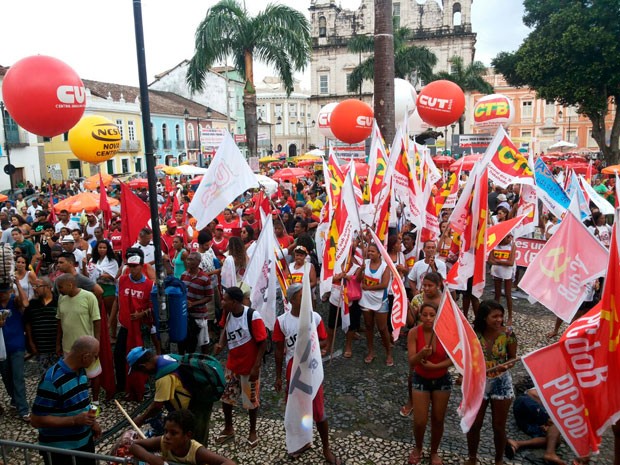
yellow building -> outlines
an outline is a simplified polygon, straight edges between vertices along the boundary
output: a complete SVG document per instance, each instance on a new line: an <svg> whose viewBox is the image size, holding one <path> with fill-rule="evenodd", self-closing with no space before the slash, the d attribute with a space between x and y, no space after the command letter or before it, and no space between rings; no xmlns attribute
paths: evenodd
<svg viewBox="0 0 620 465"><path fill-rule="evenodd" d="M142 123L139 99L130 102L126 101L122 95L115 101L110 94L106 97L92 94L88 86L88 81L84 81L87 89L87 103L85 115L96 114L104 117L115 123L119 127L122 136L121 149L117 155L100 166L101 172L115 175L126 176L137 174L146 170L144 151ZM44 139L45 157L49 177L56 183L66 180L82 177L88 177L97 172L94 165L78 160L70 149L68 141L68 133L49 139Z"/></svg>

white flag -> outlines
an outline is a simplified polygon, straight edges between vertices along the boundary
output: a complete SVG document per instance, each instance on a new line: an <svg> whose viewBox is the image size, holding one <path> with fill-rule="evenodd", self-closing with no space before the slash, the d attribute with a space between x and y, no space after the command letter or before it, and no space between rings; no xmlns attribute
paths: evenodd
<svg viewBox="0 0 620 465"><path fill-rule="evenodd" d="M236 145L231 135L226 131L223 140L216 153L212 163L204 175L187 211L197 219L196 229L200 230L204 228L233 201L247 190L251 188L259 188L259 183L255 175Z"/></svg>
<svg viewBox="0 0 620 465"><path fill-rule="evenodd" d="M299 325L288 389L288 396L285 413L286 446L289 454L298 451L307 444L311 443L313 438L313 416L312 403L323 381L323 368L317 331L313 318L313 312L311 291L309 279L309 264L306 263L304 270L302 296L299 318Z"/></svg>
<svg viewBox="0 0 620 465"><path fill-rule="evenodd" d="M250 296L252 307L259 312L267 328L273 330L276 317L276 288L277 278L275 270L275 265L277 245L273 228L273 219L269 214L263 222L264 226L257 241L251 258L244 275L244 282L250 286L252 290Z"/></svg>

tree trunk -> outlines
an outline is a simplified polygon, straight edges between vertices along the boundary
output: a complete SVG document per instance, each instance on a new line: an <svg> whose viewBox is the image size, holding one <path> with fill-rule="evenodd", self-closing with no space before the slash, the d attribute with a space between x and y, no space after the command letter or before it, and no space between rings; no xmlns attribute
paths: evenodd
<svg viewBox="0 0 620 465"><path fill-rule="evenodd" d="M610 136L610 144L606 144L606 134L605 117L607 112L603 113L594 113L586 114L592 123L592 137L595 141L603 154L605 162L608 166L620 163L620 155L619 140L618 140L620 133L620 116L618 113L618 109L617 104L613 104L616 106L616 112L612 126Z"/></svg>
<svg viewBox="0 0 620 465"><path fill-rule="evenodd" d="M253 81L253 54L249 51L245 51L245 82L243 102L246 131L246 135L247 145L250 157L257 156L257 128L256 93Z"/></svg>
<svg viewBox="0 0 620 465"><path fill-rule="evenodd" d="M395 136L394 89L395 68L394 63L394 45L392 11L392 0L375 0L374 4L375 22L374 58L374 114L379 128L387 144L391 144Z"/></svg>

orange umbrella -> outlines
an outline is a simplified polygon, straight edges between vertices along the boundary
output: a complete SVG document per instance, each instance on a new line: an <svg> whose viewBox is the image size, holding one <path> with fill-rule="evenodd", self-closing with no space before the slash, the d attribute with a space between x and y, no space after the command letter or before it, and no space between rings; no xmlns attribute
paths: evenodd
<svg viewBox="0 0 620 465"><path fill-rule="evenodd" d="M606 174L611 175L616 174L616 173L620 175L620 164L618 165L612 165L602 169L602 174Z"/></svg>
<svg viewBox="0 0 620 465"><path fill-rule="evenodd" d="M9 199L7 195L1 194L0 195L0 202L3 202L8 200Z"/></svg>
<svg viewBox="0 0 620 465"><path fill-rule="evenodd" d="M432 158L432 159L436 166L442 169L448 168L450 166L455 162L454 158L447 156L439 155Z"/></svg>
<svg viewBox="0 0 620 465"><path fill-rule="evenodd" d="M89 177L84 180L84 188L88 190L94 190L98 188L100 183L100 178L98 173L94 175ZM100 174L103 181L104 186L109 186L113 180L113 176L106 174Z"/></svg>
<svg viewBox="0 0 620 465"><path fill-rule="evenodd" d="M66 210L71 213L78 213L84 211L89 212L93 212L99 209L99 202L100 204L99 194L90 192L83 192L63 200L54 205L55 212L59 212L62 210ZM119 201L108 196L108 201L111 207L119 204Z"/></svg>
<svg viewBox="0 0 620 465"><path fill-rule="evenodd" d="M148 179L142 178L137 178L132 180L127 183L129 187L133 189L144 188L148 188Z"/></svg>

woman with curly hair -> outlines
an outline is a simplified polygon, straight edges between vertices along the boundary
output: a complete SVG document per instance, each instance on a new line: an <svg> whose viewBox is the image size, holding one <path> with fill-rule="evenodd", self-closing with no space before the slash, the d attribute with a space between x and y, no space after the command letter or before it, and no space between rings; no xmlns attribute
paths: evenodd
<svg viewBox="0 0 620 465"><path fill-rule="evenodd" d="M487 408L490 402L495 449L495 465L502 465L504 453L507 441L506 432L506 424L511 404L514 397L513 383L509 369L514 366L517 349L517 341L515 335L504 326L504 308L498 302L491 300L484 300L480 305L474 321L474 329L483 349L487 371L487 381L483 400L473 425L467 435L467 440L469 457L465 465L475 465L477 461L477 453L480 440L480 433Z"/></svg>

